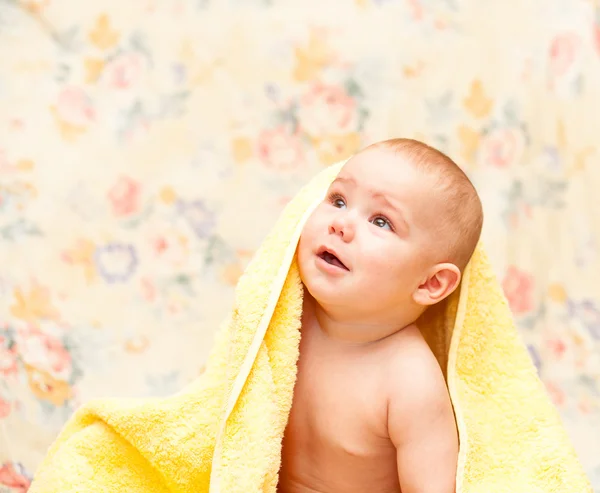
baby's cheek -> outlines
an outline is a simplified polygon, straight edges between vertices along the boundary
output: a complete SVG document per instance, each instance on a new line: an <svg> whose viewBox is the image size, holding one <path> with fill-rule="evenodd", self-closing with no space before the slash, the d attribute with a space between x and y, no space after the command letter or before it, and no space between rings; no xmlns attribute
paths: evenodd
<svg viewBox="0 0 600 493"><path fill-rule="evenodd" d="M297 253L297 258L301 273L307 262L310 255L312 251L311 244L310 235L308 232L306 233L303 232L301 236L298 244Z"/></svg>
<svg viewBox="0 0 600 493"><path fill-rule="evenodd" d="M314 248L314 243L318 238L318 233L322 228L323 219L323 215L318 213L318 210L309 217L309 218L304 226L301 234L300 243L302 245L312 245Z"/></svg>
<svg viewBox="0 0 600 493"><path fill-rule="evenodd" d="M376 254L378 255L372 259L377 268L378 275L381 279L381 283L386 285L397 284L399 280L407 274L407 270L409 267L406 263L404 256L397 251L388 251L384 250Z"/></svg>

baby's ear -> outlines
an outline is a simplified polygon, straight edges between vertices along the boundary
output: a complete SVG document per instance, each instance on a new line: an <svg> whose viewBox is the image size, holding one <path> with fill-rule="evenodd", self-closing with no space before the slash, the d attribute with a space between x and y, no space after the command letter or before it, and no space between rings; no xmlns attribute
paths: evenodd
<svg viewBox="0 0 600 493"><path fill-rule="evenodd" d="M461 273L459 268L455 265L451 263L442 263L435 266L430 270L428 276L419 286L413 294L414 301L420 305L428 306L433 305L441 301L450 295L459 285L461 278Z"/></svg>

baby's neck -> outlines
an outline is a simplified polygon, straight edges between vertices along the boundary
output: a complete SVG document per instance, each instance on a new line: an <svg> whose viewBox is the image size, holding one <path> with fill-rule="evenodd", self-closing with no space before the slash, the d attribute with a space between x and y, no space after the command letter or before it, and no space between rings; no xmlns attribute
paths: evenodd
<svg viewBox="0 0 600 493"><path fill-rule="evenodd" d="M321 305L305 290L305 295L303 313L303 324L309 323L327 339L331 342L339 345L356 346L369 345L383 340L393 335L414 323L413 317L407 317L406 321L397 316L392 320L361 320L343 313L338 313Z"/></svg>

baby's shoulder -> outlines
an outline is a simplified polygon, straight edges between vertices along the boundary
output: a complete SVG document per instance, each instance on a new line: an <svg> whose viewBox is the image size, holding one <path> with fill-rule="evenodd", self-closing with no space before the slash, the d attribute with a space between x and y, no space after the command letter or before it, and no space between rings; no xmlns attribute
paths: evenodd
<svg viewBox="0 0 600 493"><path fill-rule="evenodd" d="M411 325L393 335L389 340L389 352L391 356L390 363L401 367L407 365L414 367L416 365L424 371L431 370L430 366L434 362L436 362L435 357L429 346L416 325Z"/></svg>
<svg viewBox="0 0 600 493"><path fill-rule="evenodd" d="M427 343L415 327L394 341L393 355L388 359L388 379L387 386L391 400L398 398L407 399L407 395L417 405L421 403L425 405L434 401L439 397L444 399L447 394L447 388L442 371L436 358Z"/></svg>

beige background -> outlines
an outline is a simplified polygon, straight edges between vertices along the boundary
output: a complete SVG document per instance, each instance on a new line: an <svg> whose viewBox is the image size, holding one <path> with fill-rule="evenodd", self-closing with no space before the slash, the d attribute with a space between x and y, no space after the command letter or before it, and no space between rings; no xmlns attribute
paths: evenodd
<svg viewBox="0 0 600 493"><path fill-rule="evenodd" d="M483 236L526 343L596 488L600 491L600 198L600 6L592 1L365 0L328 2L201 0L161 2L151 0L87 2L48 0L0 0L0 483L22 492L46 448L75 407L92 396L160 396L176 391L200 373L216 327L228 309L237 277L289 198L319 169L374 141L394 136L418 137L450 154L467 172L480 191L487 216Z"/></svg>

